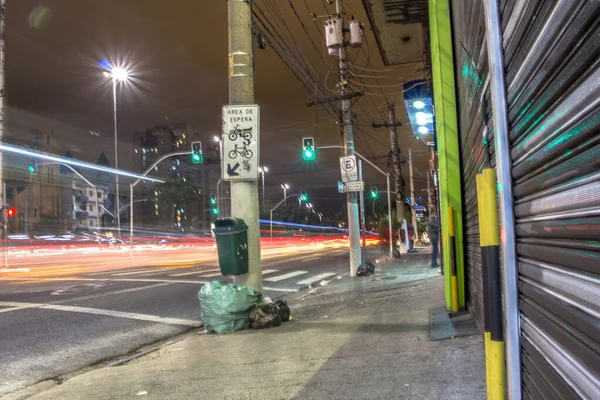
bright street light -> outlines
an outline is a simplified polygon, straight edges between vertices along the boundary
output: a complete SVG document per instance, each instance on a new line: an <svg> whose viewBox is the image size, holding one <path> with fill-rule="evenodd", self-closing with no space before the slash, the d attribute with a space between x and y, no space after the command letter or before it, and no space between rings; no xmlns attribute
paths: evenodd
<svg viewBox="0 0 600 400"><path fill-rule="evenodd" d="M425 107L425 103L422 101L415 101L413 104L414 107L418 109L421 109Z"/></svg>
<svg viewBox="0 0 600 400"><path fill-rule="evenodd" d="M265 192L265 173L268 172L268 167L264 166L259 166L258 170L261 175L262 179L262 199L263 207L266 211Z"/></svg>
<svg viewBox="0 0 600 400"><path fill-rule="evenodd" d="M422 134L425 134L429 132L428 128L424 126L421 126L418 128L418 132Z"/></svg>
<svg viewBox="0 0 600 400"><path fill-rule="evenodd" d="M118 144L117 109L117 83L127 81L129 77L129 72L124 68L114 66L103 60L99 63L109 71L103 71L104 76L112 80L113 92L113 109L114 131L115 164L115 169L118 169ZM119 185L119 180L118 175L115 175L115 185L116 183L115 192L116 198L115 205L117 224L117 230L120 237L120 209L119 204L120 200Z"/></svg>
<svg viewBox="0 0 600 400"><path fill-rule="evenodd" d="M287 190L291 188L290 187L288 184L282 184L280 185L284 192L284 204L287 205L287 199L286 201L287 195Z"/></svg>
<svg viewBox="0 0 600 400"><path fill-rule="evenodd" d="M215 135L214 137L213 135L213 139L215 142L219 142L221 141L220 137L219 137Z"/></svg>

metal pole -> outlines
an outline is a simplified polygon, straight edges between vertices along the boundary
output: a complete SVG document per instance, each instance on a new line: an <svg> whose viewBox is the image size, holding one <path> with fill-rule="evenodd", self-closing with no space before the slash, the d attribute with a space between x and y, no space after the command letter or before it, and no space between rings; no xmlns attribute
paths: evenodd
<svg viewBox="0 0 600 400"><path fill-rule="evenodd" d="M364 264L367 260L366 255L366 229L365 222L366 224L365 218L364 195L364 191L361 191L359 196L360 204L361 219L362 243L362 261ZM362 168L362 160L359 159L358 164L359 181L363 181Z"/></svg>
<svg viewBox="0 0 600 400"><path fill-rule="evenodd" d="M94 185L94 191L96 206L96 229L99 229L99 212L100 210L98 198L97 186Z"/></svg>
<svg viewBox="0 0 600 400"><path fill-rule="evenodd" d="M254 104L254 68L252 18L252 1L244 0L228 0L229 52L229 105L243 105ZM236 282L252 288L262 293L262 270L260 250L259 203L259 190L257 181L242 181L240 182L231 182L231 212L232 216L243 219L248 227L248 259L249 265L248 274L234 278Z"/></svg>
<svg viewBox="0 0 600 400"><path fill-rule="evenodd" d="M115 159L115 169L119 170L118 163L118 140L117 117L117 79L113 75L112 79L113 87L113 108L114 130L114 137ZM116 200L115 205L117 225L117 232L120 237L120 211L119 177L117 173L115 176L115 182Z"/></svg>
<svg viewBox="0 0 600 400"><path fill-rule="evenodd" d="M287 200L286 202L287 196L287 190L285 186L283 186L284 194L284 204L287 205Z"/></svg>
<svg viewBox="0 0 600 400"><path fill-rule="evenodd" d="M263 169L261 173L262 175L262 196L263 210L267 209L266 208L265 195L265 175L264 166Z"/></svg>
<svg viewBox="0 0 600 400"><path fill-rule="evenodd" d="M390 176L388 173L386 179L387 187L387 191L388 213L388 217L389 239L389 257L393 259L393 233L391 213L392 209L391 203L390 180Z"/></svg>
<svg viewBox="0 0 600 400"><path fill-rule="evenodd" d="M130 183L130 221L129 228L130 240L132 247L133 245L133 235L134 217L133 213L134 193L134 188L133 184Z"/></svg>
<svg viewBox="0 0 600 400"><path fill-rule="evenodd" d="M360 239L360 225L359 216L358 197L355 192L349 192L347 196L348 221L350 252L350 276L356 276L356 272L361 260ZM344 155L350 156L355 154L354 147L354 127L352 111L352 103L351 99L343 99L341 107L341 115L342 119L341 128L343 129L344 147ZM340 85L342 97L348 93L348 88L345 82L348 82L348 67L344 37L342 38L343 46L339 48L339 58L340 80L343 84ZM345 24L344 17L343 0L336 0L336 13L343 28Z"/></svg>
<svg viewBox="0 0 600 400"><path fill-rule="evenodd" d="M411 209L412 223L415 234L415 240L419 239L418 238L418 231L416 217L416 212L414 206L416 203L414 188L413 162L412 153L412 149L409 149L409 177L410 181Z"/></svg>
<svg viewBox="0 0 600 400"><path fill-rule="evenodd" d="M273 237L273 210L270 210L270 234L271 240Z"/></svg>
<svg viewBox="0 0 600 400"><path fill-rule="evenodd" d="M500 243L502 258L505 330L507 386L508 398L512 400L521 400L521 374L520 318L515 224L511 167L510 145L508 135L507 106L502 40L499 5L497 0L483 0L484 6L487 37L488 60L490 75L496 159L496 168L498 176L500 220Z"/></svg>
<svg viewBox="0 0 600 400"><path fill-rule="evenodd" d="M6 12L6 0L0 0L0 144L2 144L4 139L5 121L5 98L6 94L5 85L5 75L6 71L5 58L5 34ZM3 159L3 152L0 152L0 183L2 183L0 186L3 192L0 196L0 209L4 211L6 208L5 194L4 190ZM8 249L5 245L5 256L6 258ZM6 231L5 233L5 241L6 239ZM5 263L5 267L9 266ZM6 225L6 219L5 221L5 227Z"/></svg>

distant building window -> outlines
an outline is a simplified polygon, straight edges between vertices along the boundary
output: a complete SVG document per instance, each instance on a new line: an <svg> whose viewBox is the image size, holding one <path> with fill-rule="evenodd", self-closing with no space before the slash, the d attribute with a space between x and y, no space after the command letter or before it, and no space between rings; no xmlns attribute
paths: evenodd
<svg viewBox="0 0 600 400"><path fill-rule="evenodd" d="M93 191L90 190L89 192L89 196L92 197L93 195Z"/></svg>
<svg viewBox="0 0 600 400"><path fill-rule="evenodd" d="M37 217L37 208L34 208L33 211L34 217Z"/></svg>
<svg viewBox="0 0 600 400"><path fill-rule="evenodd" d="M89 221L89 226L92 227L93 225L93 221Z"/></svg>
<svg viewBox="0 0 600 400"><path fill-rule="evenodd" d="M93 212L94 210L94 206L95 205L91 204L89 206L89 211Z"/></svg>
<svg viewBox="0 0 600 400"><path fill-rule="evenodd" d="M46 138L46 142L49 146L51 143L51 138L52 137L48 136Z"/></svg>

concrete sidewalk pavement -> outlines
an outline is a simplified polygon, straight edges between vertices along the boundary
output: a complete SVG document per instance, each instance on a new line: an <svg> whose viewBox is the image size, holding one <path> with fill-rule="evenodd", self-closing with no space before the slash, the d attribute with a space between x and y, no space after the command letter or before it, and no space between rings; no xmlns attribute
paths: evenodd
<svg viewBox="0 0 600 400"><path fill-rule="evenodd" d="M414 254L399 260L389 260L378 263L375 277L336 279L309 294L309 290L286 296L293 313L293 321L276 328L261 331L249 330L227 335L196 333L176 343L117 367L95 369L72 377L59 384L55 382L44 382L27 390L7 396L10 400L23 398L42 399L265 399L485 399L485 364L482 338L478 335L434 342L429 340L429 309L444 305L443 283L438 270L429 268L429 254Z"/></svg>

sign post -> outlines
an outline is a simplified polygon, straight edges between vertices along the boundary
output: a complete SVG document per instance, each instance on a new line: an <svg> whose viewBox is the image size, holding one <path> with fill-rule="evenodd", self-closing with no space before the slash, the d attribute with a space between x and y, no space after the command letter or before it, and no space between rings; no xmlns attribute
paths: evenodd
<svg viewBox="0 0 600 400"><path fill-rule="evenodd" d="M260 146L259 141L260 133L259 129L260 125L260 113L259 106L255 105L249 105L233 106L229 105L223 107L223 130L222 145L223 149L222 166L222 171L223 179L227 181L253 181L258 180L259 174L259 154Z"/></svg>

